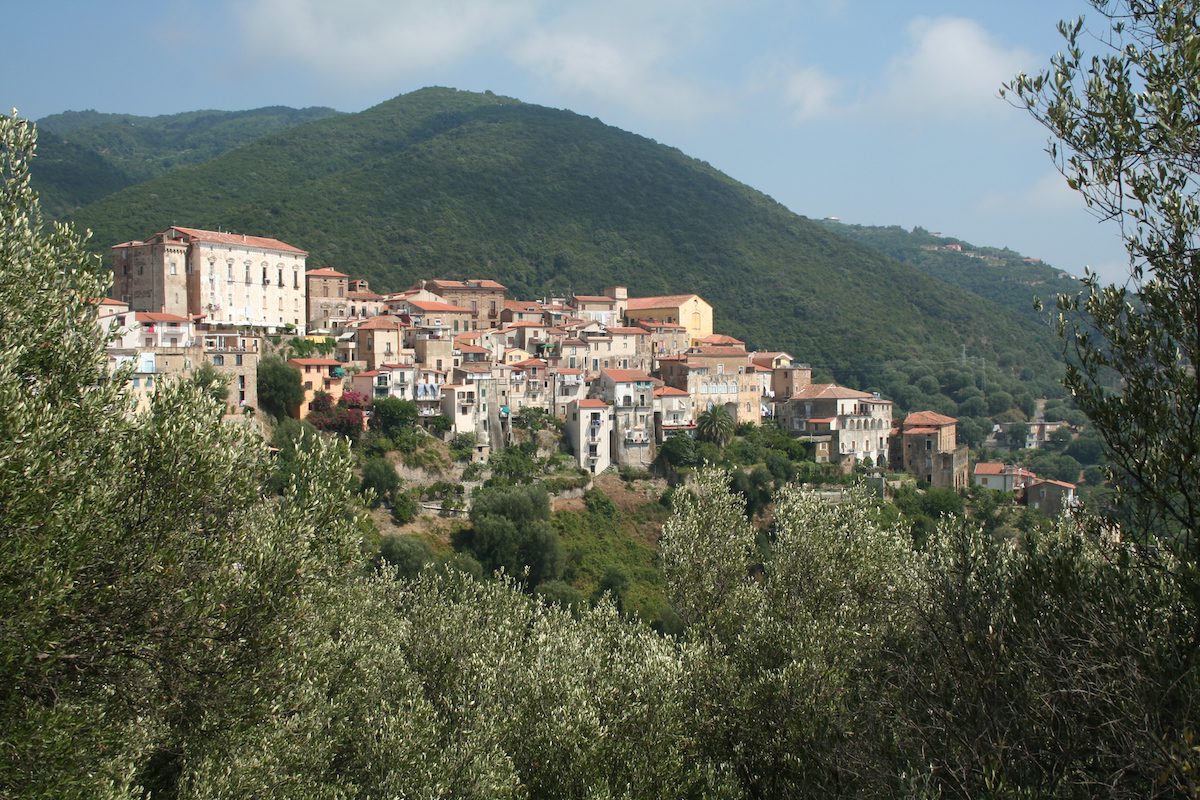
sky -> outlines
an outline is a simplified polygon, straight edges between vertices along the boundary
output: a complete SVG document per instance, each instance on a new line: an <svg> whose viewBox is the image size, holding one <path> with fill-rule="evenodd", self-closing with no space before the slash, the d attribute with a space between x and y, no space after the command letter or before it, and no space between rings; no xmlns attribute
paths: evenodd
<svg viewBox="0 0 1200 800"><path fill-rule="evenodd" d="M1088 266L1110 281L1124 282L1127 260L1116 228L1091 216L1046 155L1047 133L1033 119L998 96L998 87L1017 73L1042 70L1062 45L1056 23L1090 11L1084 0L745 0L736 3L713 0L504 0L42 0L38 3L0 0L8 33L0 79L0 107L34 119L71 109L154 115L202 109L241 110L271 105L328 106L350 113L430 84L495 93L582 114L680 149L810 218L835 216L850 224L918 226L980 245L1012 248L1077 275Z"/></svg>

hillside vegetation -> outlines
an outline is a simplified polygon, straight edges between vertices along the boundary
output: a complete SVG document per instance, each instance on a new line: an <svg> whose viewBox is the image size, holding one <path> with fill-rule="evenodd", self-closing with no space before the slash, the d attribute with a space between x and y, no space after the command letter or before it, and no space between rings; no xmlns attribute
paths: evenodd
<svg viewBox="0 0 1200 800"><path fill-rule="evenodd" d="M75 220L97 232L92 244L103 251L112 243L145 236L173 222L269 234L309 250L312 265L328 264L370 279L377 290L400 289L421 278L487 276L507 284L513 297L530 297L553 291L597 292L604 285L624 284L634 295L698 291L716 307L717 327L761 349L785 349L826 375L862 385L881 382L884 367L918 360L949 361L959 358L964 343L970 355L992 364L1028 363L1053 371L1055 348L1049 329L848 239L838 231L795 215L778 203L679 151L582 116L488 94L425 88L356 114L328 118L268 136L200 165L178 168L152 181L126 189L80 210ZM1016 379L1014 369L1006 367L1001 379Z"/></svg>
<svg viewBox="0 0 1200 800"><path fill-rule="evenodd" d="M52 115L39 120L40 140L32 178L46 212L60 217L121 189L160 176L179 166L201 163L260 138L294 126L337 114L333 109L316 107L302 109L270 107L244 111L197 111L151 117L83 111Z"/></svg>
<svg viewBox="0 0 1200 800"><path fill-rule="evenodd" d="M1007 248L978 246L962 240L932 233L920 227L908 231L898 226L867 226L840 224L834 226L838 233L912 266L933 277L1003 306L1037 324L1044 324L1045 316L1034 309L1036 299L1052 300L1055 294L1079 290L1078 279L1037 259L1029 258Z"/></svg>

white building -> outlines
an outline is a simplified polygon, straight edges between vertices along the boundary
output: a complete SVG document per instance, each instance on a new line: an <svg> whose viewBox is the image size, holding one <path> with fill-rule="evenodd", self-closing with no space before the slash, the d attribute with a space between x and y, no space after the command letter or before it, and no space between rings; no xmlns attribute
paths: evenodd
<svg viewBox="0 0 1200 800"><path fill-rule="evenodd" d="M303 334L306 326L306 251L272 238L171 226L144 241L126 242L113 247L114 295L134 310L205 318L211 324L223 326L253 326L273 331L288 326Z"/></svg>
<svg viewBox="0 0 1200 800"><path fill-rule="evenodd" d="M587 398L571 402L568 406L566 429L578 466L594 474L598 474L609 468L613 463L611 450L612 430L612 410L608 403L596 398Z"/></svg>

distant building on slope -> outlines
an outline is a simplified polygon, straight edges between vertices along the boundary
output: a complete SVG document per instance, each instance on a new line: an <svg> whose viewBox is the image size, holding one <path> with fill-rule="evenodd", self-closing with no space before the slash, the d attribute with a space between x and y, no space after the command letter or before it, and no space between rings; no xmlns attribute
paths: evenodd
<svg viewBox="0 0 1200 800"><path fill-rule="evenodd" d="M931 411L922 411L910 414L903 420L898 437L894 440L900 449L900 453L893 453L892 464L903 464L904 470L935 488L962 489L968 487L968 458L966 444L957 445L956 436L957 419Z"/></svg>

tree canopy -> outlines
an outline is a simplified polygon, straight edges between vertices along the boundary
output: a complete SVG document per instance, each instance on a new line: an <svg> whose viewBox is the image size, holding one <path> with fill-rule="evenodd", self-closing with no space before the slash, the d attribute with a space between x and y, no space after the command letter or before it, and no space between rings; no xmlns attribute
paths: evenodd
<svg viewBox="0 0 1200 800"><path fill-rule="evenodd" d="M1200 97L1200 49L1196 45L1200 8L1193 0L1091 0L1102 25L1091 27L1084 18L1059 24L1066 46L1044 73L1017 76L1005 90L1051 132L1049 152L1070 185L1096 215L1119 226L1130 257L1131 279L1126 286L1106 286L1089 273L1079 294L1059 297L1060 328L1068 342L1067 387L1105 442L1114 464L1118 504L1137 535L1164 533L1194 552L1200 523L1200 384L1196 368L1200 361L1200 182Z"/></svg>

